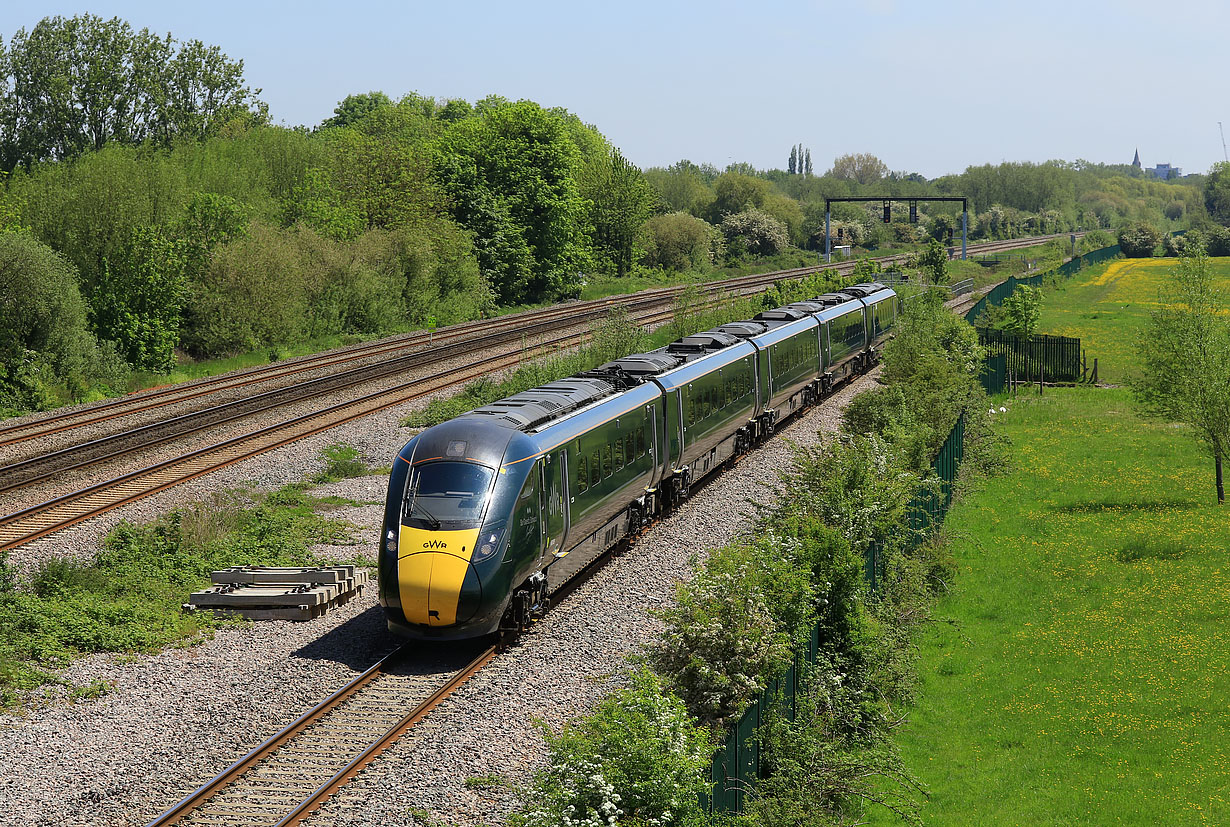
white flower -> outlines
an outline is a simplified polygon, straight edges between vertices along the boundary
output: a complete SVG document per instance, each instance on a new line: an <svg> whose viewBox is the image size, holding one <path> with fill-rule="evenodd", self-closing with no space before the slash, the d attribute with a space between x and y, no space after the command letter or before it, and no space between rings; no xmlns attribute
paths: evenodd
<svg viewBox="0 0 1230 827"><path fill-rule="evenodd" d="M1001 413L1005 413L1007 412L1007 408L1003 406L1001 406L999 410L1000 410Z"/></svg>

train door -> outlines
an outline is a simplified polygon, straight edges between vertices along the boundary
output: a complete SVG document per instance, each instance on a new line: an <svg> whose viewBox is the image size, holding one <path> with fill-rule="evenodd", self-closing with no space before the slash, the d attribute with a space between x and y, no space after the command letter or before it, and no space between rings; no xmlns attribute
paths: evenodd
<svg viewBox="0 0 1230 827"><path fill-rule="evenodd" d="M509 550L518 571L524 565L541 557L543 553L542 508L541 496L543 467L544 463L540 460L530 472L516 500L513 512Z"/></svg>
<svg viewBox="0 0 1230 827"><path fill-rule="evenodd" d="M566 489L568 474L566 450L561 449L544 456L542 466L541 509L544 530L543 555L553 555L563 550L568 526L568 510L566 506Z"/></svg>

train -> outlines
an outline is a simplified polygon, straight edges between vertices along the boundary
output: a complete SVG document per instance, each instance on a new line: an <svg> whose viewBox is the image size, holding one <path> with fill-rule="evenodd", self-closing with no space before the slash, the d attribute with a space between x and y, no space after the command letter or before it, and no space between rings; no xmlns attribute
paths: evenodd
<svg viewBox="0 0 1230 827"><path fill-rule="evenodd" d="M390 475L378 560L379 599L392 634L418 640L455 640L526 629L549 606L553 593L621 541L686 500L695 484L771 435L784 420L828 395L834 388L871 366L902 312L899 295L881 283L871 281L681 338L654 351L629 355L580 374L516 394L421 431L397 453Z"/></svg>

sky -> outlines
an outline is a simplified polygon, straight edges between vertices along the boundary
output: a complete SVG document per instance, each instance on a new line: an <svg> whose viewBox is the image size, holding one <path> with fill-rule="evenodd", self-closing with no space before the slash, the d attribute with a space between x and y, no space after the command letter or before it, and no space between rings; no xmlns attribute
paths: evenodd
<svg viewBox="0 0 1230 827"><path fill-rule="evenodd" d="M785 168L792 145L809 147L817 173L843 153L872 152L894 170L934 177L985 163L1058 159L1128 164L1138 147L1145 167L1165 162L1199 173L1224 158L1218 120L1230 131L1229 3L1199 0L1093 2L1044 0L1019 3L895 0L711 2L628 0L619 3L553 2L313 2L118 0L78 3L43 0L0 5L0 38L31 27L44 16L92 13L183 40L199 39L243 61L248 84L259 89L275 123L316 126L347 94L379 90L395 98L407 92L473 101L491 94L567 108L598 129L640 167L668 165L684 158L720 167L744 161L758 168Z"/></svg>

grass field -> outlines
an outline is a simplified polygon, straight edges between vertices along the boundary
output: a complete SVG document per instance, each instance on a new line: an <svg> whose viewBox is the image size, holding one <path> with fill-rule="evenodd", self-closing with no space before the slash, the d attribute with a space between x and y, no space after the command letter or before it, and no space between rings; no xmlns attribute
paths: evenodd
<svg viewBox="0 0 1230 827"><path fill-rule="evenodd" d="M1123 383L1134 368L1136 337L1147 321L1149 312L1158 306L1159 292L1166 284L1169 272L1177 265L1176 259L1122 259L1077 273L1073 278L1045 288L1039 332L1079 337L1090 359L1099 357L1099 381L1110 383ZM1211 263L1215 274L1226 288L1230 290L1230 258L1212 258Z"/></svg>
<svg viewBox="0 0 1230 827"><path fill-rule="evenodd" d="M940 825L1230 824L1230 604L1230 509L1216 506L1211 464L1180 429L1136 417L1128 390L1074 388L1010 400L999 426L1013 440L1014 467L953 508L946 523L959 571L953 592L941 601L921 647L921 696L899 738L908 764L931 792L921 814L925 823Z"/></svg>

